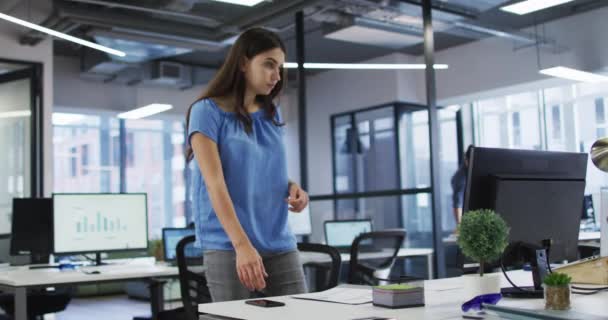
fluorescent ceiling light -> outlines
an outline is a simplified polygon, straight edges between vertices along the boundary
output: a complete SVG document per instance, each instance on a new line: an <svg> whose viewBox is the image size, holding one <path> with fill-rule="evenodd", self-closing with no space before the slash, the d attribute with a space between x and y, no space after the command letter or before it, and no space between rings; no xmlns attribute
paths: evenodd
<svg viewBox="0 0 608 320"><path fill-rule="evenodd" d="M98 50L121 57L125 57L127 53L117 50L113 49L91 42L78 38L44 27L1 13L0 14L0 18L13 23L26 27L66 40L77 43L81 45L89 47Z"/></svg>
<svg viewBox="0 0 608 320"><path fill-rule="evenodd" d="M228 3L246 6L254 6L261 2L266 1L264 0L215 0L215 1Z"/></svg>
<svg viewBox="0 0 608 320"><path fill-rule="evenodd" d="M499 8L504 11L510 12L515 14L522 15L541 10L547 8L563 4L574 0L527 0L523 1L513 4Z"/></svg>
<svg viewBox="0 0 608 320"><path fill-rule="evenodd" d="M53 125L67 125L75 123L79 123L83 121L85 117L83 114L67 113L54 112L52 115L52 121Z"/></svg>
<svg viewBox="0 0 608 320"><path fill-rule="evenodd" d="M364 70L399 70L397 69L406 70L422 70L426 69L426 64L376 64L354 63L304 63L304 69L341 69ZM284 68L297 68L299 64L291 62L284 63ZM434 64L434 69L448 69L448 65L444 64Z"/></svg>
<svg viewBox="0 0 608 320"><path fill-rule="evenodd" d="M0 119L11 118L27 117L31 116L31 111L29 110L18 110L16 111L0 112Z"/></svg>
<svg viewBox="0 0 608 320"><path fill-rule="evenodd" d="M168 104L159 104L155 103L126 112L118 114L118 118L127 119L139 119L169 110L173 108L173 106Z"/></svg>
<svg viewBox="0 0 608 320"><path fill-rule="evenodd" d="M545 69L539 71L541 74L572 80L584 82L595 83L597 82L608 81L608 77L588 72L578 70L561 66L554 67Z"/></svg>

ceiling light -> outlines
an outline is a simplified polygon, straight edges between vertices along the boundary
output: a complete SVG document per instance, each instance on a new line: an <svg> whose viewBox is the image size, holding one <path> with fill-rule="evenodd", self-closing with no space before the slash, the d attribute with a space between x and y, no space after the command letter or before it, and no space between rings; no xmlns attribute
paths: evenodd
<svg viewBox="0 0 608 320"><path fill-rule="evenodd" d="M501 10L509 12L516 14L521 15L527 14L532 12L559 5L570 2L574 0L526 0L506 6L500 8Z"/></svg>
<svg viewBox="0 0 608 320"><path fill-rule="evenodd" d="M66 113L54 112L52 115L52 121L53 125L68 125L76 123L80 123L84 120L85 116L84 114Z"/></svg>
<svg viewBox="0 0 608 320"><path fill-rule="evenodd" d="M146 117L163 112L169 110L173 108L173 106L169 104L161 104L155 103L126 112L118 114L118 118L125 119L140 119Z"/></svg>
<svg viewBox="0 0 608 320"><path fill-rule="evenodd" d="M27 117L31 116L31 111L27 110L20 110L16 111L12 111L4 112L0 112L0 118L4 119L7 118L12 118Z"/></svg>
<svg viewBox="0 0 608 320"><path fill-rule="evenodd" d="M121 57L125 57L127 55L124 52L106 47L95 43L71 36L45 27L22 20L2 13L0 13L0 18L13 23L26 27L66 40L77 43L81 45L89 47L98 50Z"/></svg>
<svg viewBox="0 0 608 320"><path fill-rule="evenodd" d="M561 66L554 67L545 69L539 71L541 74L572 80L584 82L595 83L597 82L608 81L608 77L588 72L578 70Z"/></svg>
<svg viewBox="0 0 608 320"><path fill-rule="evenodd" d="M397 69L406 70L422 70L426 69L426 64L375 64L353 63L304 63L304 69L341 69L364 70L399 70ZM284 63L284 68L297 68L299 64L291 62ZM448 65L444 64L434 64L434 69L448 69Z"/></svg>
<svg viewBox="0 0 608 320"><path fill-rule="evenodd" d="M261 2L266 1L264 0L215 0L215 1L228 3L246 6L254 6Z"/></svg>

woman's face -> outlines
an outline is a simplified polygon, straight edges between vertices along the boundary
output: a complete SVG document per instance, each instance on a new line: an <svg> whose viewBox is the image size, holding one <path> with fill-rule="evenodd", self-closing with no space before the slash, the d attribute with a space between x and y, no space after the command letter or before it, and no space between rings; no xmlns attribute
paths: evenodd
<svg viewBox="0 0 608 320"><path fill-rule="evenodd" d="M285 53L279 48L275 48L261 53L255 56L251 59L247 59L242 67L247 83L248 89L253 91L257 95L268 95L281 79L281 75L280 68L285 61Z"/></svg>

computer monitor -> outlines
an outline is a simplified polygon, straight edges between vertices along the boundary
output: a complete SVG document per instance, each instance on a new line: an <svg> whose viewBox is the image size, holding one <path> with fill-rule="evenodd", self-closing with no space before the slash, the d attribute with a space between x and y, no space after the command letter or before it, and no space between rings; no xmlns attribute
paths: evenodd
<svg viewBox="0 0 608 320"><path fill-rule="evenodd" d="M177 258L176 254L176 250L178 242L185 237L196 234L194 228L163 228L162 231L163 249L164 261L171 263L175 263ZM186 246L185 251L186 258L189 260L202 260L202 249L195 247L193 243L191 243Z"/></svg>
<svg viewBox="0 0 608 320"><path fill-rule="evenodd" d="M302 211L298 213L289 211L288 216L288 223L290 228L294 235L309 235L312 233L311 218L309 206L306 206Z"/></svg>
<svg viewBox="0 0 608 320"><path fill-rule="evenodd" d="M362 219L360 220L339 220L325 221L324 225L326 244L338 248L346 248L351 246L354 239L360 234L372 231L372 223L370 219Z"/></svg>
<svg viewBox="0 0 608 320"><path fill-rule="evenodd" d="M32 263L48 263L48 256L53 252L53 203L51 198L14 198L12 202L12 222L10 244L10 254L15 256L18 255L30 255Z"/></svg>
<svg viewBox="0 0 608 320"><path fill-rule="evenodd" d="M474 148L470 160L467 188L465 194L464 212L479 209L492 209L502 216L510 228L509 241L529 243L540 246L543 239L552 239L549 258L552 262L578 259L578 237L585 184L587 161L587 154L486 148Z"/></svg>
<svg viewBox="0 0 608 320"><path fill-rule="evenodd" d="M145 193L112 194L76 194L58 193L53 195L54 253L59 255L68 254L97 253L97 263L100 264L100 253L105 252L139 250L147 250L148 246L147 217L147 197Z"/></svg>

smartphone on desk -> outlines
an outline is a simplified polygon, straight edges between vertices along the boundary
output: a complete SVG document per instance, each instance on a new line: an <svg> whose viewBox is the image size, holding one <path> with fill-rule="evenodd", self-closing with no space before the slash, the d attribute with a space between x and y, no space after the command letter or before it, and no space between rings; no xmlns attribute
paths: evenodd
<svg viewBox="0 0 608 320"><path fill-rule="evenodd" d="M247 304L267 308L285 306L285 303L281 302L264 299L257 299L255 300L249 300L244 302Z"/></svg>

